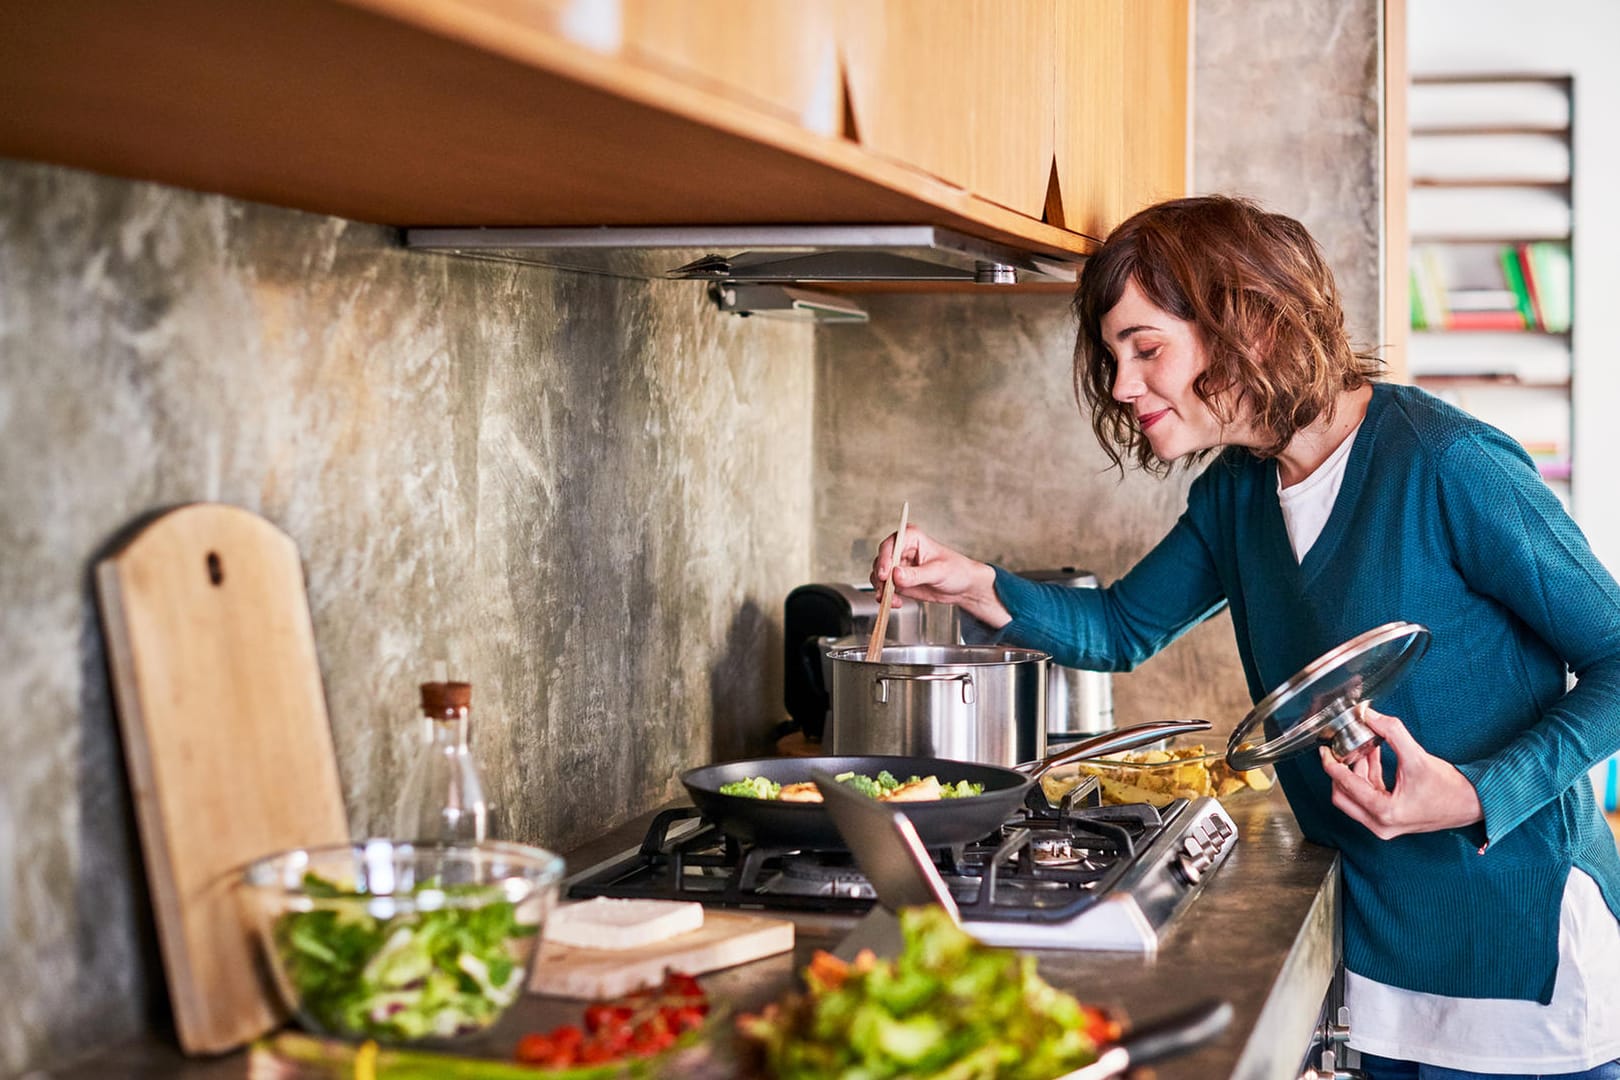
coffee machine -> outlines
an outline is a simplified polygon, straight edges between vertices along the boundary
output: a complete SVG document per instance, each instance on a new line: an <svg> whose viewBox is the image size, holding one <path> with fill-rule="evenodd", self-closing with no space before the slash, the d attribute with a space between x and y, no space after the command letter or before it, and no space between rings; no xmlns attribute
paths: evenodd
<svg viewBox="0 0 1620 1080"><path fill-rule="evenodd" d="M784 608L784 695L787 712L808 740L821 740L831 711L830 683L825 658L828 649L848 645L863 645L869 640L877 615L878 594L868 583L819 583L798 586L787 595ZM1051 665L1048 674L1048 743L1059 743L1115 728L1110 674ZM890 644L971 644L989 641L993 633L971 616L948 604L923 604L903 597L900 606L891 612L885 640ZM1025 578L1073 587L1099 587L1096 575L1070 567L1020 572Z"/></svg>

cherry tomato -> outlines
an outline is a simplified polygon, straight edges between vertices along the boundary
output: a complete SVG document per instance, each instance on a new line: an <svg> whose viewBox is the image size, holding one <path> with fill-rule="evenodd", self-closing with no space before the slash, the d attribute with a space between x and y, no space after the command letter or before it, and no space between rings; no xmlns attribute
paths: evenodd
<svg viewBox="0 0 1620 1080"><path fill-rule="evenodd" d="M670 970L667 974L663 987L663 991L667 996L701 998L707 997L698 981L694 976Z"/></svg>
<svg viewBox="0 0 1620 1080"><path fill-rule="evenodd" d="M611 1030L624 1024L632 1017L634 1011L630 1006L609 1004L591 1004L586 1007L584 1013L584 1025L587 1032L596 1033L606 1030Z"/></svg>
<svg viewBox="0 0 1620 1080"><path fill-rule="evenodd" d="M710 1008L707 996L696 978L684 973L670 971L660 986L646 988L613 1001L585 1006L582 1025L564 1024L549 1032L528 1034L520 1038L515 1057L522 1063L557 1067L609 1063L631 1055L650 1056L675 1046L681 1033L701 1027Z"/></svg>
<svg viewBox="0 0 1620 1080"><path fill-rule="evenodd" d="M549 1063L549 1059L556 1053L556 1047L547 1036L538 1033L525 1035L519 1040L516 1050L516 1057L518 1061L531 1064Z"/></svg>
<svg viewBox="0 0 1620 1080"><path fill-rule="evenodd" d="M577 1063L584 1064L596 1064L612 1061L617 1055L608 1047L595 1041L582 1044Z"/></svg>

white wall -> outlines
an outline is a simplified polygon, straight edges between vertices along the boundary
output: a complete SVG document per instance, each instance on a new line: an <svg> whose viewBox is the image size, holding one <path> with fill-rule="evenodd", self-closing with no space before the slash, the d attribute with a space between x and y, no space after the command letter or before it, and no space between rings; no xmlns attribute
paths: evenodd
<svg viewBox="0 0 1620 1080"><path fill-rule="evenodd" d="M1614 118L1620 103L1620 1L1602 0L1408 0L1410 70L1413 75L1483 73L1572 76L1574 100L1574 323L1573 512L1603 562L1620 573L1620 502L1611 495L1616 483L1611 471L1620 466L1620 324L1613 310L1620 286L1620 125Z"/></svg>

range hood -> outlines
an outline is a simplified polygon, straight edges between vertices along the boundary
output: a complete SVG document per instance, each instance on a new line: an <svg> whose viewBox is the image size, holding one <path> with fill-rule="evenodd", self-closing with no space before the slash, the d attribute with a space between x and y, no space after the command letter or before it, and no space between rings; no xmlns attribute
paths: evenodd
<svg viewBox="0 0 1620 1080"><path fill-rule="evenodd" d="M809 226L725 226L558 228L411 228L404 233L407 248L503 262L516 262L572 271L642 279L671 279L709 282L717 307L738 314L785 314L793 317L852 320L861 309L846 298L788 286L882 282L953 282L997 286L1031 281L1073 283L1079 262L1029 252L931 225L813 225Z"/></svg>

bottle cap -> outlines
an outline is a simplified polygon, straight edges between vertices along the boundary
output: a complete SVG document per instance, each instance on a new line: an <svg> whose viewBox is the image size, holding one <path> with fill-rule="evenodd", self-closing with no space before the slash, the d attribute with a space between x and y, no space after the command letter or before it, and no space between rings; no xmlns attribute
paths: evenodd
<svg viewBox="0 0 1620 1080"><path fill-rule="evenodd" d="M420 685L421 699L421 706L425 714L440 715L470 707L471 685L465 682L425 682Z"/></svg>

